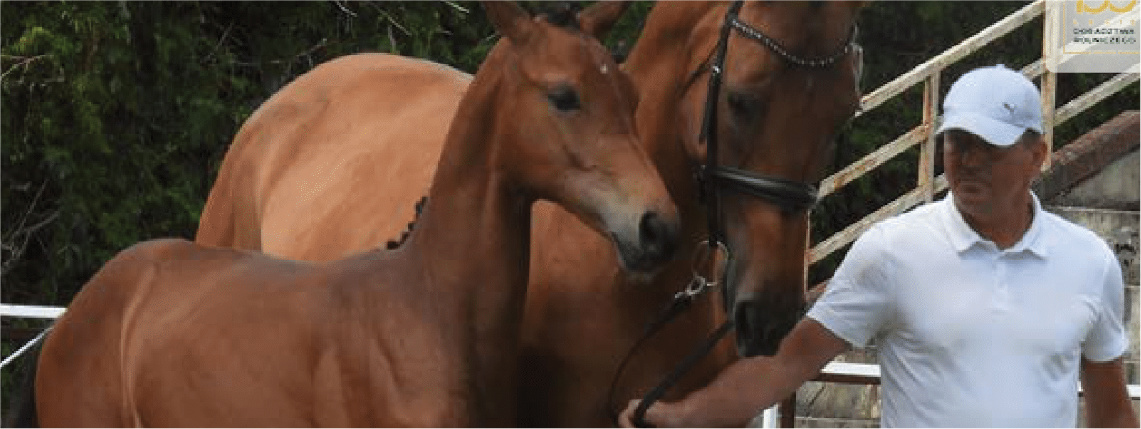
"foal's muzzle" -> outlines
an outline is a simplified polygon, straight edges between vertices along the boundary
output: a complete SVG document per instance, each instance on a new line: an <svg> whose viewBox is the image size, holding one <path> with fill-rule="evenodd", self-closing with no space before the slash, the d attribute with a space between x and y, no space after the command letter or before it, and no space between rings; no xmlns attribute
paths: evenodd
<svg viewBox="0 0 1141 429"><path fill-rule="evenodd" d="M642 215L638 224L636 243L630 243L619 240L618 245L621 259L625 268L635 272L650 272L656 269L671 258L676 248L676 244L680 227L676 219L661 214L655 211L649 211Z"/></svg>

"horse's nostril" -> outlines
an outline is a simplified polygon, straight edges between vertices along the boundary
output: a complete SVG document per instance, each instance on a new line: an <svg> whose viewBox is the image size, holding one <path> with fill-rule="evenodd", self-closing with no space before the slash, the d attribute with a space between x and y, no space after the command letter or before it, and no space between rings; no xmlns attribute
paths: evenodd
<svg viewBox="0 0 1141 429"><path fill-rule="evenodd" d="M673 252L676 239L676 228L665 221L662 218L657 212L648 212L642 216L639 226L639 237L645 253L648 259L657 262L663 261L671 256Z"/></svg>
<svg viewBox="0 0 1141 429"><path fill-rule="evenodd" d="M737 331L745 338L755 338L757 333L756 329L752 322L753 322L746 311L739 311L737 315L736 326Z"/></svg>

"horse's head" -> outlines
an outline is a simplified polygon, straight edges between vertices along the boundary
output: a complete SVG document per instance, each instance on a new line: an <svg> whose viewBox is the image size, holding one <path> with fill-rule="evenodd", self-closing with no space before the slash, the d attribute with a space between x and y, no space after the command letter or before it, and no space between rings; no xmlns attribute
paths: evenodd
<svg viewBox="0 0 1141 429"><path fill-rule="evenodd" d="M524 191L536 198L555 201L599 232L613 240L624 269L640 272L649 272L672 256L680 221L675 206L650 159L642 149L634 130L633 112L638 98L627 75L619 70L607 50L597 41L596 35L606 31L625 9L625 5L602 1L581 12L562 11L563 15L533 17L511 2L484 2L486 12L499 33L506 37L488 57L498 56L504 78L499 80L501 99L496 106L502 128L495 131L505 142L499 149L505 169L525 185Z"/></svg>
<svg viewBox="0 0 1141 429"><path fill-rule="evenodd" d="M711 236L722 237L730 255L725 290L728 311L736 324L738 351L745 356L775 353L780 341L804 313L805 255L808 242L809 212L816 199L814 186L832 160L838 133L859 105L860 50L853 41L858 2L749 2L722 8L701 19L690 42L695 44L686 69L692 71L681 102L681 120L687 153L695 165L701 166L703 194L711 219Z"/></svg>

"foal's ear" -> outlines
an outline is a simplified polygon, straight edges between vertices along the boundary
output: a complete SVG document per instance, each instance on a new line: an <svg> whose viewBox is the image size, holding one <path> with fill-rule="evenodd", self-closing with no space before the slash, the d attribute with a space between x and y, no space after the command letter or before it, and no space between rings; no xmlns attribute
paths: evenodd
<svg viewBox="0 0 1141 429"><path fill-rule="evenodd" d="M598 1L584 10L578 13L577 17L581 27L585 33L589 34L599 40L603 39L620 17L628 8L632 3L628 1Z"/></svg>
<svg viewBox="0 0 1141 429"><path fill-rule="evenodd" d="M496 31L516 44L523 44L529 36L533 28L533 24L530 14L514 2L502 1L481 1L488 17L496 29Z"/></svg>

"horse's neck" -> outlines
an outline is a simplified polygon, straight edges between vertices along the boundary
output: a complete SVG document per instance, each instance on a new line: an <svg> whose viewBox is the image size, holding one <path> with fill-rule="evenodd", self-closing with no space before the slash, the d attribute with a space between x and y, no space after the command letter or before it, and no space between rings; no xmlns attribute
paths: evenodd
<svg viewBox="0 0 1141 429"><path fill-rule="evenodd" d="M697 24L717 4L698 2L660 2L655 4L642 33L623 66L638 88L640 100L636 114L637 127L643 143L677 204L682 223L682 237L705 237L707 225L705 209L697 197L698 190L693 177L693 165L685 149L682 139L685 134L698 131L681 125L680 101L691 74L690 58L705 55L703 46L692 46L693 30ZM679 264L672 274L664 273L658 278L665 282L672 282L656 288L640 288L639 293L647 295L641 301L657 306L670 298L691 274L690 267ZM724 313L719 302L720 296L696 301L697 306L708 310L688 312L698 326L705 320L724 320ZM677 251L685 258L692 254L700 244L693 240L682 240ZM700 78L687 90L704 92L708 80Z"/></svg>
<svg viewBox="0 0 1141 429"><path fill-rule="evenodd" d="M681 98L686 90L699 90L703 88L686 88L692 71L691 58L705 54L690 51L705 48L692 46L692 33L697 24L714 4L702 2L658 2L647 18L646 25L623 65L624 70L629 73L638 91L641 100L635 113L637 130L648 153L662 174L673 196L692 191L691 165L682 142L682 136L699 131L688 129L690 124L683 124L679 111ZM691 85L704 86L706 80L700 79ZM686 207L679 207L683 212L683 223Z"/></svg>
<svg viewBox="0 0 1141 429"><path fill-rule="evenodd" d="M496 135L498 111L510 107L496 105L496 77L489 80L477 75L460 105L448 134L426 205L405 247L406 256L422 267L425 284L416 286L431 289L432 298L448 300L452 314L439 315L454 329L461 329L463 349L458 353L471 353L476 386L481 401L494 400L482 395L497 387L488 383L502 383L514 368L513 353L517 346L528 273L531 200L519 191L496 156L506 151L495 150L501 136Z"/></svg>
<svg viewBox="0 0 1141 429"><path fill-rule="evenodd" d="M655 5L648 18L644 29L623 66L630 75L639 93L640 101L636 113L637 129L643 144L677 203L682 222L683 236L704 233L705 218L703 208L698 202L696 185L693 179L693 164L684 148L683 138L691 133L698 133L700 124L684 124L681 112L681 98L687 90L703 93L708 81L700 78L686 86L696 66L691 66L691 58L704 56L704 51L705 46L692 46L693 30L697 24L717 4L702 2L660 2ZM683 242L678 251L687 252L691 243Z"/></svg>

